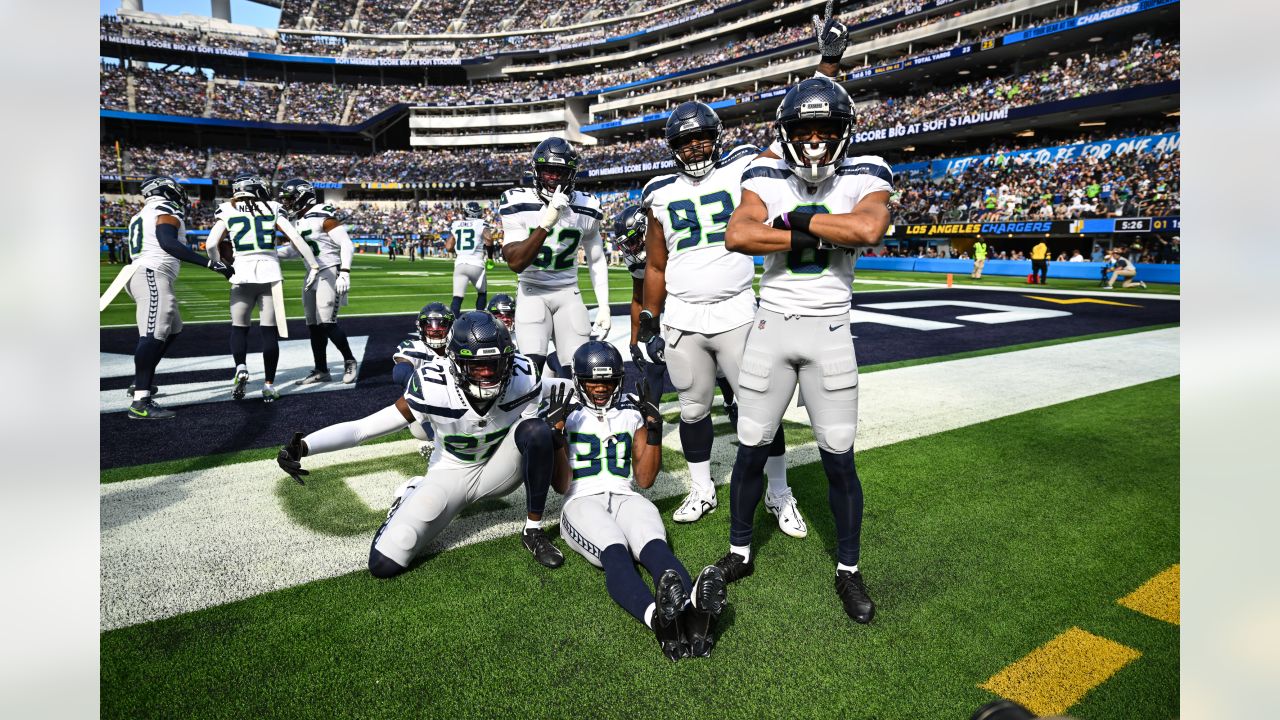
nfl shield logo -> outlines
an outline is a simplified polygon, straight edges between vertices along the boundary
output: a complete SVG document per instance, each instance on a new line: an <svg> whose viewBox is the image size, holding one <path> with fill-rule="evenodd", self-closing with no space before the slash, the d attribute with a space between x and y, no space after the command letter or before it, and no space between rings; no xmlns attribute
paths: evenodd
<svg viewBox="0 0 1280 720"><path fill-rule="evenodd" d="M763 331L766 325L766 320L759 320L758 329Z"/></svg>

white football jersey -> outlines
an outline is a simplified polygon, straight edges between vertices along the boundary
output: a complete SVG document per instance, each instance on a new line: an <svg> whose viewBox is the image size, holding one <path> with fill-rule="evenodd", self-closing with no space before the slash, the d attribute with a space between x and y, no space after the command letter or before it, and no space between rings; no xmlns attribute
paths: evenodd
<svg viewBox="0 0 1280 720"><path fill-rule="evenodd" d="M181 210L172 202L160 197L152 197L147 199L140 211L132 217L128 226L128 240L130 252L133 258L132 262L142 268L149 269L173 279L177 278L181 261L161 248L155 232L157 218L162 215L171 215L177 218L179 222L177 236L180 242L186 242L186 226Z"/></svg>
<svg viewBox="0 0 1280 720"><path fill-rule="evenodd" d="M403 360L412 364L415 370L423 364L438 361L443 362L443 356L438 354L425 343L418 333L414 333L399 344L393 355L393 363Z"/></svg>
<svg viewBox="0 0 1280 720"><path fill-rule="evenodd" d="M752 285L755 269L753 257L725 250L724 239L729 220L740 199L741 181L744 172L760 151L752 145L742 145L727 153L707 176L697 180L680 173L656 177L644 187L641 204L662 227L668 253L665 274L667 297L663 323L679 329L711 334L738 327L751 321L755 307Z"/></svg>
<svg viewBox="0 0 1280 720"><path fill-rule="evenodd" d="M254 212L240 210L233 201L220 204L216 212L216 220L223 222L234 251L234 274L231 279L231 284L270 283L282 280L281 268L276 248L276 229L277 219L285 214L281 204L275 201L253 201Z"/></svg>
<svg viewBox="0 0 1280 720"><path fill-rule="evenodd" d="M320 269L340 266L341 261L340 245L323 228L328 219L338 219L338 211L333 205L317 204L312 207L300 218L294 222L294 226L315 255Z"/></svg>
<svg viewBox="0 0 1280 720"><path fill-rule="evenodd" d="M485 230L485 223L483 219L466 219L453 222L450 229L451 235L455 239L456 263L483 267L485 263L485 245L483 239L483 234Z"/></svg>
<svg viewBox="0 0 1280 720"><path fill-rule="evenodd" d="M481 415L476 412L447 367L445 358L421 363L407 385L404 397L416 420L425 426L434 427L437 454L443 455L439 463L456 466L467 466L484 463L491 457L513 426L523 417L536 417L543 390L536 369L526 356L515 354L512 377L501 395L496 398L486 414Z"/></svg>
<svg viewBox="0 0 1280 720"><path fill-rule="evenodd" d="M630 253L620 247L618 251L629 272L634 279L643 280L645 276L645 269L646 263L644 259Z"/></svg>
<svg viewBox="0 0 1280 720"><path fill-rule="evenodd" d="M634 434L643 424L643 419L638 409L624 396L601 419L592 411L580 406L569 415L565 424L565 435L568 442L567 452L571 473L571 483L565 498L566 502L575 497L606 492L636 494L632 486L633 471L632 467Z"/></svg>
<svg viewBox="0 0 1280 720"><path fill-rule="evenodd" d="M602 214L599 201L593 195L575 191L570 199L571 204L564 219L552 229L533 263L519 274L519 286L549 289L576 286L578 281L578 249L593 243L599 245ZM499 212L503 226L505 245L527 239L540 221L545 205L533 188L517 187L502 193Z"/></svg>
<svg viewBox="0 0 1280 720"><path fill-rule="evenodd" d="M773 252L765 256L760 288L760 307L777 313L816 316L840 315L849 311L854 267L861 248ZM858 156L843 159L833 177L825 181L810 193L806 184L793 174L783 159L761 158L752 163L742 177L742 187L757 194L764 202L770 220L785 212L809 210L815 213L848 213L868 194L879 191L893 192L892 170L879 156Z"/></svg>

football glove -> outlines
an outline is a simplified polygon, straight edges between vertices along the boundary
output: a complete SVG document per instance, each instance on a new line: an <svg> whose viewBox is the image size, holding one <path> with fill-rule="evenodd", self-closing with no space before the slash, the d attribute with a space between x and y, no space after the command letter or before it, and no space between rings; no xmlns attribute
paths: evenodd
<svg viewBox="0 0 1280 720"><path fill-rule="evenodd" d="M823 18L813 14L812 19L822 63L838 63L843 56L848 43L848 26L832 16L834 0L827 0Z"/></svg>
<svg viewBox="0 0 1280 720"><path fill-rule="evenodd" d="M277 458L278 465L297 482L301 485L306 485L302 478L310 473L301 467L301 459L307 453L303 439L303 433L299 432L294 434L290 442L279 450Z"/></svg>
<svg viewBox="0 0 1280 720"><path fill-rule="evenodd" d="M318 278L319 270L317 267L311 267L304 283L303 291L310 290L313 286Z"/></svg>
<svg viewBox="0 0 1280 720"><path fill-rule="evenodd" d="M565 382L552 387L547 395L544 417L545 421L557 432L563 432L564 424L568 416L574 409L573 395L570 386Z"/></svg>
<svg viewBox="0 0 1280 720"><path fill-rule="evenodd" d="M550 201L545 208L538 225L549 233L567 214L570 203L570 199L558 186Z"/></svg>
<svg viewBox="0 0 1280 720"><path fill-rule="evenodd" d="M611 319L608 306L604 305L599 308L597 312L597 318L591 330L591 335L603 341L606 338L611 328Z"/></svg>
<svg viewBox="0 0 1280 720"><path fill-rule="evenodd" d="M630 350L633 361L639 369L643 371L648 362L648 360L644 354L639 344L630 344Z"/></svg>
<svg viewBox="0 0 1280 720"><path fill-rule="evenodd" d="M336 292L340 295L345 294L349 291L350 285L350 281L348 273L340 272L336 280Z"/></svg>
<svg viewBox="0 0 1280 720"><path fill-rule="evenodd" d="M495 263L493 259L487 259L485 263L485 267L487 271L491 271L495 268Z"/></svg>
<svg viewBox="0 0 1280 720"><path fill-rule="evenodd" d="M234 269L220 261L209 260L208 266L210 269L222 275L229 280L234 273Z"/></svg>
<svg viewBox="0 0 1280 720"><path fill-rule="evenodd" d="M661 445L663 418L659 411L659 404L662 387L659 376L654 378L648 372L638 383L636 403L644 420L647 436L646 440L649 445Z"/></svg>

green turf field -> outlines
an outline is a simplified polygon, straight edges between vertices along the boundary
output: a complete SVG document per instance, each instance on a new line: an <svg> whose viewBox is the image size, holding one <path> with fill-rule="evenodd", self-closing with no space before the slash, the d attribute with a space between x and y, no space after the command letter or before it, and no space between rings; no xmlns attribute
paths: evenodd
<svg viewBox="0 0 1280 720"><path fill-rule="evenodd" d="M1042 286L1027 284L1025 276L1006 276L986 275L977 280L970 278L967 273L953 274L953 284L968 287L1015 287L1033 292L1041 288L1059 290L1101 291L1119 294L1139 293L1176 295L1180 293L1180 285L1160 283L1148 283L1148 288L1122 288L1118 279L1114 291L1105 291L1096 280L1059 279L1049 278L1047 285ZM854 290L861 290L862 281L888 281L936 283L946 285L946 274L937 273L857 269ZM899 285L896 289L902 289Z"/></svg>
<svg viewBox="0 0 1280 720"><path fill-rule="evenodd" d="M791 467L790 479L811 527L805 541L784 537L761 507L757 520L757 574L730 588L730 603L714 658L671 664L661 657L652 635L608 600L602 574L575 554L556 572L538 567L514 536L453 549L390 582L358 572L101 635L101 696L103 717L632 717L673 712L694 717L964 718L994 695L978 686L1063 632L1076 627L1140 654L1068 708L1083 719L1169 717L1178 714L1178 627L1121 606L1117 601L1178 561L1178 378L1171 378L858 453L866 500L862 565L879 610L872 626L856 626L844 615L832 588L834 540L820 465ZM314 494L283 480L276 491L294 520L330 523L316 532L365 532L372 519L317 506L342 499L316 474ZM719 488L721 511L692 526L667 525L673 548L693 571L725 552L728 486ZM667 517L681 499L673 496L657 503Z"/></svg>
<svg viewBox="0 0 1280 720"><path fill-rule="evenodd" d="M356 255L353 262L349 306L342 311L344 315L371 315L415 312L428 302L441 301L448 303L452 292L453 260L428 259L411 262L401 259L391 263L385 256ZM228 283L220 275L189 265L183 265L176 290L184 322L229 320ZM875 280L945 284L945 274L881 271L858 271L854 291L865 292L903 289L901 285L879 284ZM302 318L301 284L305 276L300 260L283 262L286 291L286 314L292 318ZM100 317L101 326L128 325L135 323L135 306L123 291ZM631 277L624 268L610 268L610 303L628 302L631 297ZM488 276L489 294L515 293L517 275L500 263ZM1028 286L1022 278L989 276L973 282L967 276L954 281L984 286L1019 287L1033 291L1039 286ZM1097 282L1077 280L1054 281L1049 287L1054 289L1097 290ZM106 290L121 267L103 263L100 272L100 293ZM585 269L580 272L579 282L585 302L594 306L596 299ZM1176 295L1180 286L1150 284L1148 291L1116 289L1116 293L1148 292ZM468 297L474 302L474 291L469 291Z"/></svg>

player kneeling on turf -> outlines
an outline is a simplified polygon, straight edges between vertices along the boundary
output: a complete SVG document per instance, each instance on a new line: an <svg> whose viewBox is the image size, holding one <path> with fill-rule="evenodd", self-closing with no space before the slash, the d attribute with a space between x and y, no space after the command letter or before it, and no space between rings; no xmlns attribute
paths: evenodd
<svg viewBox="0 0 1280 720"><path fill-rule="evenodd" d="M662 518L654 504L631 488L632 475L640 488L652 487L661 464L661 418L657 406L659 389L642 382L637 403L622 398L623 360L617 348L606 342L595 340L583 344L573 355L574 391L563 385L551 390L544 408L545 418L555 431L555 488L566 496L561 516L561 537L591 563L604 569L606 586L611 597L637 619L652 628L667 658L708 657L714 644L713 623L726 605L725 582L719 567L707 566L694 583L667 543ZM634 565L638 560L656 580L656 593L651 593Z"/></svg>

